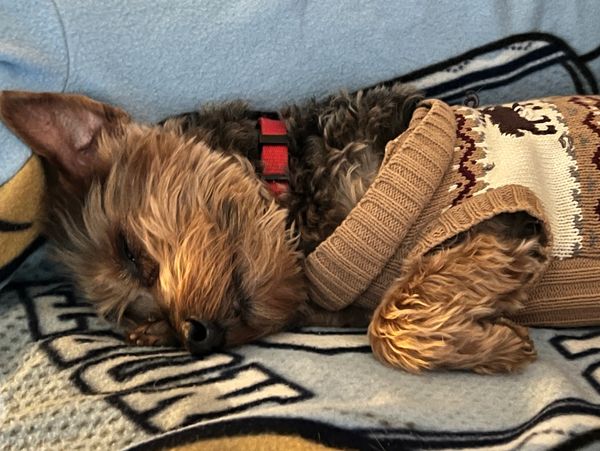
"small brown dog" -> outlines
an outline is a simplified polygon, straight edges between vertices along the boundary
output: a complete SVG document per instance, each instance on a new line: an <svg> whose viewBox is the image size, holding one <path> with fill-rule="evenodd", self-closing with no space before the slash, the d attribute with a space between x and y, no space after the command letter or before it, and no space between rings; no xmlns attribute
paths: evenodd
<svg viewBox="0 0 600 451"><path fill-rule="evenodd" d="M388 291L377 312L352 307L339 312L326 312L309 301L302 267L304 258L331 234L368 190L382 163L386 144L406 130L420 97L402 86L378 87L352 95L342 94L317 102L287 108L278 113L286 126L289 143L289 186L283 195L275 195L260 177L260 165L253 156L260 146L256 115L242 103L213 106L154 125L136 124L124 110L77 95L4 91L0 97L0 116L6 125L45 160L49 187L47 232L55 245L55 256L68 268L77 286L103 316L122 324L131 343L143 345L182 344L193 353L203 354L221 346L236 346L295 324L346 325L369 325L369 336L375 354L385 363L411 371L435 368L463 368L484 373L515 370L536 357L526 329L506 321L482 321L515 309L526 296L526 289L548 261L537 236L526 233L528 220L521 225L501 215L412 262ZM414 317L421 330L418 339L396 342L393 337L402 335L403 314L420 309L428 296L439 300Z"/></svg>

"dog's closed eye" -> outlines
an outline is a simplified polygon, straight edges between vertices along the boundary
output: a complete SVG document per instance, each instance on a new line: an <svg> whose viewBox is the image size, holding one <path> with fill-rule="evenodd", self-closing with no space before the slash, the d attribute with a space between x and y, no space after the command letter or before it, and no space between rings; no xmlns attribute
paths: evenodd
<svg viewBox="0 0 600 451"><path fill-rule="evenodd" d="M134 243L128 239L125 233L121 232L118 237L117 244L121 259L132 276L138 280L143 286L148 287L154 284L158 276L159 270L159 265L144 251L142 247Z"/></svg>

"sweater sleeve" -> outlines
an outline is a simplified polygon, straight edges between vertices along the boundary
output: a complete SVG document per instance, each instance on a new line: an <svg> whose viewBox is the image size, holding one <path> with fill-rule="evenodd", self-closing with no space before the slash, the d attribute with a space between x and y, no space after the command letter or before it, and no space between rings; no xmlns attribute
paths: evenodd
<svg viewBox="0 0 600 451"><path fill-rule="evenodd" d="M333 233L316 248L305 260L305 270L309 285L309 298L325 310L336 311L362 300L360 298L386 266L440 185L451 163L456 134L456 127L453 111L444 102L433 100L424 102L414 113L409 128L401 135L386 146L386 161L363 197Z"/></svg>

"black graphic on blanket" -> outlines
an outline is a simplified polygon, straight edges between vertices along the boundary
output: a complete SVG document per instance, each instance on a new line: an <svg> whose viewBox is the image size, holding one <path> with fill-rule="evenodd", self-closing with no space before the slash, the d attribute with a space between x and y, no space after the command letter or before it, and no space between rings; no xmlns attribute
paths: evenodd
<svg viewBox="0 0 600 451"><path fill-rule="evenodd" d="M595 49L583 55L579 55L562 39L550 34L537 32L513 35L468 51L444 61L439 62L388 81L384 83L389 84L399 81L413 84L425 92L426 96L440 98L450 103L462 102L470 92L479 93L484 104L495 104L553 95L584 94L599 94L597 76L590 67L590 63L600 57L600 42ZM553 91L549 92L545 90L549 79L552 83Z"/></svg>
<svg viewBox="0 0 600 451"><path fill-rule="evenodd" d="M299 402L312 396L309 391L275 373L263 365L245 362L243 356L228 352L214 354L203 359L198 359L181 350L171 348L153 349L129 346L123 342L122 338L111 330L108 324L96 316L91 306L78 300L69 287L58 283L47 286L18 287L18 294L28 313L30 330L34 339L42 341L41 346L58 368L71 370L70 380L82 393L102 397L146 430L155 433L175 429L201 421L248 410L265 403L284 403Z"/></svg>
<svg viewBox="0 0 600 451"><path fill-rule="evenodd" d="M151 434L171 433L135 447L150 450L212 437L260 433L294 434L332 446L364 449L461 448L502 445L508 449L524 447L543 437L568 443L586 443L595 438L591 431L570 440L569 422L599 421L600 406L579 398L566 398L552 401L526 422L507 429L479 431L441 430L417 428L401 421L383 426L346 429L311 417L302 407L303 402L309 402L316 395L311 386L302 386L268 367L266 362L247 361L244 350L218 353L200 360L173 348L154 349L129 346L101 320L95 316L90 306L79 301L65 284L13 286L26 308L31 333L52 361L82 393L104 401L118 409L132 421ZM345 330L309 328L266 338L253 346L304 355L317 354L323 359L354 353L361 359L365 358L364 329ZM600 347L591 335L560 340L566 356L589 355L599 351ZM294 404L297 417L255 416L252 410L266 404L277 405ZM218 419L234 413L244 413L242 420ZM573 347L570 343L586 341L585 346ZM358 402L361 394L353 393Z"/></svg>
<svg viewBox="0 0 600 451"><path fill-rule="evenodd" d="M371 350L370 346L364 343L364 338L366 334L366 329L334 329L312 328L305 328L305 329L283 334L276 335L268 337L255 343L254 346L275 349L281 349L291 351L300 351L324 355L333 355L349 353L363 353L370 354Z"/></svg>
<svg viewBox="0 0 600 451"><path fill-rule="evenodd" d="M583 335L556 335L551 341L552 344L566 359L571 360L583 359L597 354L600 358L600 329L599 329ZM582 375L600 395L600 360L596 360L586 367Z"/></svg>

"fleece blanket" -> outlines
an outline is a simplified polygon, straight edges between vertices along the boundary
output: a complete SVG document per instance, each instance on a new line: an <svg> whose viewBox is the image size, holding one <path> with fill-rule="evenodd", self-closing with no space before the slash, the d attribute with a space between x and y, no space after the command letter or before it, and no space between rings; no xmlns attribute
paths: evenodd
<svg viewBox="0 0 600 451"><path fill-rule="evenodd" d="M600 7L595 0L534 2L481 0L423 2L419 0L360 0L353 2L279 0L153 0L102 0L0 0L0 88L55 91L83 92L104 101L120 105L141 120L157 120L174 113L193 110L200 102L241 98L249 99L257 109L272 109L285 102L328 94L343 87L352 90L400 77L426 88L439 87L427 93L430 97L460 100L468 89L480 91L482 103L497 103L598 89L593 73L600 71L597 19ZM0 185L24 164L30 152L0 126Z"/></svg>
<svg viewBox="0 0 600 451"><path fill-rule="evenodd" d="M600 428L600 329L557 330L541 329L532 332L541 358L518 375L486 377L456 372L414 376L386 368L372 359L363 330L305 329L276 335L256 343L197 360L176 349L130 348L59 278L40 252L39 226L43 180L40 164L19 141L0 126L0 288L0 404L0 449L162 449L166 447L213 449L567 449L597 446ZM198 103L242 96L263 110L310 95L321 96L341 87L356 89L382 82L407 81L450 103L497 103L550 95L597 94L600 58L599 4L593 0L577 2L471 2L367 1L354 3L235 0L128 1L0 0L0 88L82 92L129 109L138 119L153 120L194 108Z"/></svg>

